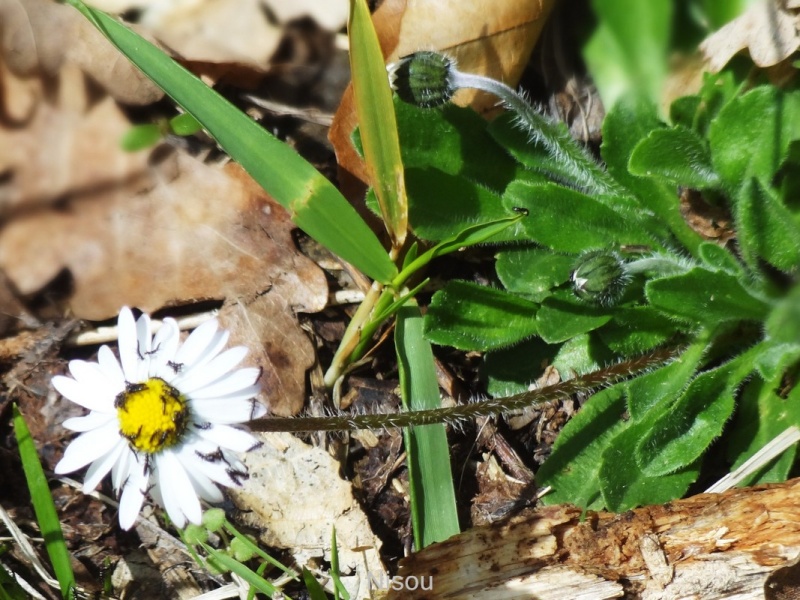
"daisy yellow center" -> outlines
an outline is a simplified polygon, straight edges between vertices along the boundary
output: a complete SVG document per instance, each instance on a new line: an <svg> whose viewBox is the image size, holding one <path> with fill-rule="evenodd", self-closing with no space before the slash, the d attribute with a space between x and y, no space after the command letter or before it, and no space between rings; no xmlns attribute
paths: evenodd
<svg viewBox="0 0 800 600"><path fill-rule="evenodd" d="M187 426L189 412L187 400L179 391L160 378L152 378L142 383L127 384L126 389L116 397L115 402L121 436L126 438L134 449L151 454L173 446L179 442Z"/></svg>

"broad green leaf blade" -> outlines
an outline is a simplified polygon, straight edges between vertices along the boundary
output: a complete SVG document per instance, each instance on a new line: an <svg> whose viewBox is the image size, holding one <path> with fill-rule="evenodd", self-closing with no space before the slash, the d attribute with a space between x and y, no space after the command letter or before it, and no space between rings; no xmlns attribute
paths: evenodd
<svg viewBox="0 0 800 600"><path fill-rule="evenodd" d="M613 309L607 309L590 305L576 298L571 291L561 290L544 300L536 315L536 323L539 336L546 342L551 343L563 342L575 336L595 330L607 323L611 320Z"/></svg>
<svg viewBox="0 0 800 600"><path fill-rule="evenodd" d="M800 283L796 283L783 298L779 301L766 320L766 332L770 340L780 343L798 343L800 340Z"/></svg>
<svg viewBox="0 0 800 600"><path fill-rule="evenodd" d="M450 175L436 169L415 169L407 170L406 177L409 200L409 219L415 234L422 239L436 241L452 237L471 225L493 221L507 217L512 214L503 204L500 196L488 189L460 176ZM494 241L509 241L514 239L515 228L500 236Z"/></svg>
<svg viewBox="0 0 800 600"><path fill-rule="evenodd" d="M744 274L743 267L732 253L718 244L710 242L703 242L699 248L699 256L706 266L715 271L721 271L734 276L740 276Z"/></svg>
<svg viewBox="0 0 800 600"><path fill-rule="evenodd" d="M402 246L407 233L408 213L404 175L392 94L382 53L366 0L350 0L349 40L352 82L364 155L372 186L376 193L385 225L393 242L394 248Z"/></svg>
<svg viewBox="0 0 800 600"><path fill-rule="evenodd" d="M621 417L625 411L624 388L620 383L593 395L567 424L557 438L550 455L536 474L538 486L553 486L553 491L541 499L546 504L570 503L589 509L603 509L599 480L601 463L599 457L609 444L627 425Z"/></svg>
<svg viewBox="0 0 800 600"><path fill-rule="evenodd" d="M614 313L613 320L604 326L597 330L597 334L607 347L616 353L625 356L632 356L646 352L668 341L676 332L676 325L673 320L649 306L619 307Z"/></svg>
<svg viewBox="0 0 800 600"><path fill-rule="evenodd" d="M452 281L434 295L424 319L426 339L438 344L451 346L463 350L491 350L509 346L537 334L536 312L539 305L501 290L461 281Z"/></svg>
<svg viewBox="0 0 800 600"><path fill-rule="evenodd" d="M758 258L785 272L797 271L800 267L800 224L794 220L791 213L770 190L766 189L758 179L753 178L745 182L739 193L736 205L737 229L737 237L742 253L751 265L756 265Z"/></svg>
<svg viewBox="0 0 800 600"><path fill-rule="evenodd" d="M711 124L709 138L712 156L715 168L733 195L750 178L755 177L765 185L769 184L782 162L786 159L791 141L800 139L800 92L785 92L773 86L759 86L744 95L734 99L722 108Z"/></svg>
<svg viewBox="0 0 800 600"><path fill-rule="evenodd" d="M486 379L488 393L495 397L502 397L514 395L528 390L531 382L543 375L544 365L551 365L559 347L555 345L547 345L539 337L524 341L512 347L486 353L481 368L482 378Z"/></svg>
<svg viewBox="0 0 800 600"><path fill-rule="evenodd" d="M679 498L685 494L691 484L697 480L699 473L699 464L694 464L673 473L656 477L651 477L644 474L639 467L634 456L634 450L642 435L646 434L647 428L640 422L628 424L627 428L610 442L602 454L599 477L601 485L601 491L605 506L610 510L620 512L645 504L659 504Z"/></svg>
<svg viewBox="0 0 800 600"><path fill-rule="evenodd" d="M404 429L409 477L415 542L418 549L450 537L460 532L458 521L446 430L443 424L435 424ZM423 336L422 317L415 303L404 307L398 312L395 336L402 399L406 410L420 410L437 408L441 406L432 349Z"/></svg>
<svg viewBox="0 0 800 600"><path fill-rule="evenodd" d="M677 471L695 462L705 451L714 439L718 437L734 409L734 389L738 381L731 380L735 369L731 363L722 367L702 374L695 378L677 401L666 410L646 417L643 421L651 426L641 437L636 447L636 460L643 474L652 477L663 476Z"/></svg>
<svg viewBox="0 0 800 600"><path fill-rule="evenodd" d="M551 294L552 288L561 285L569 279L575 260L574 256L553 253L547 250L536 248L511 248L497 254L496 269L499 279L508 291L524 295L535 301L539 301Z"/></svg>
<svg viewBox="0 0 800 600"><path fill-rule="evenodd" d="M575 254L591 249L614 248L624 244L653 246L655 236L648 233L632 211L624 216L595 198L555 184L535 185L517 181L508 186L503 202L508 208L519 207L529 210L530 217L522 222L524 232L529 239L556 251Z"/></svg>
<svg viewBox="0 0 800 600"><path fill-rule="evenodd" d="M244 169L277 201L287 209L298 226L328 249L372 278L387 284L396 274L396 268L375 235L352 207L329 181L291 148L274 137L225 99L154 46L104 13L87 6L78 0L67 0L99 29L111 42L187 112L191 114Z"/></svg>
<svg viewBox="0 0 800 600"><path fill-rule="evenodd" d="M760 378L753 378L746 386L741 396L737 413L728 443L727 454L732 463L731 471L737 468L777 436L790 426L800 426L800 387L795 386L786 398L781 397L775 392L782 387L782 374L767 381ZM740 485L752 485L785 481L789 475L797 455L796 445L746 480Z"/></svg>
<svg viewBox="0 0 800 600"><path fill-rule="evenodd" d="M62 597L67 598L73 593L75 586L75 578L71 567L69 551L66 546L57 511L55 507L48 483L41 465L33 439L22 415L15 404L12 409L15 435L32 503L49 558L60 587Z"/></svg>
<svg viewBox="0 0 800 600"><path fill-rule="evenodd" d="M606 117L603 123L603 138L601 153L611 175L630 190L640 202L643 208L653 212L675 237L691 254L695 255L702 238L688 226L681 213L675 186L653 179L634 175L628 171L630 157L634 149L651 131L659 129L664 126L657 116L654 105L633 94L633 97L621 99Z"/></svg>
<svg viewBox="0 0 800 600"><path fill-rule="evenodd" d="M701 137L689 129L678 127L670 129L657 129L653 131L635 147L630 159L630 172L636 176L656 177L670 184L684 186L699 190L719 187L721 182L719 176L714 172L709 151Z"/></svg>
<svg viewBox="0 0 800 600"><path fill-rule="evenodd" d="M735 277L719 271L715 272L700 268L694 268L684 274L652 280L645 285L645 293L651 305L666 313L693 321L699 321L707 326L733 320L762 320L768 312L768 306L762 301L754 297L746 291Z"/></svg>

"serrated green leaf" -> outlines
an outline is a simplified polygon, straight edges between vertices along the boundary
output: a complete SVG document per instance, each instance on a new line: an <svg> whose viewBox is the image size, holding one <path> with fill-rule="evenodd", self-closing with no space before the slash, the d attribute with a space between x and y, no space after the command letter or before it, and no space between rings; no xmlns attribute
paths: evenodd
<svg viewBox="0 0 800 600"><path fill-rule="evenodd" d="M733 100L723 107L710 125L709 140L715 169L723 179L730 190L734 192L750 179L755 177L765 184L769 183L787 156L790 142L800 138L800 92L785 92L773 86L760 86Z"/></svg>
<svg viewBox="0 0 800 600"><path fill-rule="evenodd" d="M601 148L601 153L610 174L636 197L643 208L653 212L661 222L663 230L658 231L660 238L668 236L667 227L689 252L695 255L702 238L687 225L681 213L675 186L653 179L634 175L628 171L629 160L634 149L651 131L663 128L664 124L659 120L654 105L634 95L620 100L608 114L603 123L603 142Z"/></svg>
<svg viewBox="0 0 800 600"><path fill-rule="evenodd" d="M460 533L446 429L442 423L404 429L404 434L409 472L409 480L414 537L418 548L423 548L435 542L441 541ZM398 360L401 395L405 409L411 411L439 408L441 405L433 353L430 345L423 337L423 319L413 299L398 312L395 333L395 344Z"/></svg>
<svg viewBox="0 0 800 600"><path fill-rule="evenodd" d="M744 274L744 268L732 253L723 247L715 243L709 242L703 242L699 248L699 256L704 263L713 271L721 271L734 276L739 276Z"/></svg>
<svg viewBox="0 0 800 600"><path fill-rule="evenodd" d="M766 316L769 307L762 301L752 296L742 287L737 278L720 271L715 272L697 267L681 275L666 277L649 281L645 286L645 294L651 305L666 313L708 326L732 320L761 320Z"/></svg>
<svg viewBox="0 0 800 600"><path fill-rule="evenodd" d="M576 298L572 292L567 290L560 290L545 299L536 314L536 319L538 334L545 342L552 343L562 342L580 334L595 330L611 320L613 310L590 305Z"/></svg>
<svg viewBox="0 0 800 600"><path fill-rule="evenodd" d="M616 310L612 321L597 330L597 334L604 343L614 352L624 356L631 356L643 353L665 342L675 335L677 328L675 322L649 306L638 306L636 307L621 307Z"/></svg>
<svg viewBox="0 0 800 600"><path fill-rule="evenodd" d="M800 387L795 386L786 399L775 394L782 384L782 374L765 381L760 378L752 378L740 395L739 406L727 445L727 455L732 464L731 471L737 468L787 428L793 425L800 426ZM788 477L797 455L797 446L795 445L744 481L741 486L785 481Z"/></svg>
<svg viewBox="0 0 800 600"><path fill-rule="evenodd" d="M511 248L497 254L496 269L499 278L506 289L512 292L524 295L538 302L551 293L551 289L564 283L569 279L572 268L576 257L551 252L540 248Z"/></svg>
<svg viewBox="0 0 800 600"><path fill-rule="evenodd" d="M734 391L738 380L731 380L735 370L735 365L730 364L701 374L694 379L676 402L658 415L654 412L641 421L650 425L640 438L635 450L636 461L644 475L652 477L663 476L677 471L695 462L721 433L735 406Z"/></svg>
<svg viewBox="0 0 800 600"><path fill-rule="evenodd" d="M669 0L651 0L647 2L636 0L594 0L591 5L598 16L599 24L594 34L584 49L584 56L602 97L604 105L610 108L624 95L643 92L653 103L659 100L667 66L667 56L671 34L673 3Z"/></svg>
<svg viewBox="0 0 800 600"><path fill-rule="evenodd" d="M653 131L635 147L630 159L630 172L635 175L658 178L670 184L684 186L699 190L720 187L720 178L713 170L710 154L702 138L689 129L681 127L668 129L658 129Z"/></svg>
<svg viewBox="0 0 800 600"><path fill-rule="evenodd" d="M603 501L600 495L600 474L601 462L599 458L608 445L626 426L623 416L625 409L624 388L618 384L593 395L567 424L556 439L551 454L537 472L537 484L541 486L552 486L552 492L542 497L543 504L567 503L594 510L603 508Z"/></svg>
<svg viewBox="0 0 800 600"><path fill-rule="evenodd" d="M527 209L531 217L522 223L523 230L529 239L559 252L576 254L591 249L602 249L626 244L637 245L652 245L654 240L634 217L626 218L594 198L573 190L553 184L538 185L516 181L508 186L502 202L509 208L520 207Z"/></svg>
<svg viewBox="0 0 800 600"><path fill-rule="evenodd" d="M328 249L372 278L387 284L397 273L397 269L378 239L355 210L329 181L293 149L277 139L224 98L153 45L102 12L87 6L78 0L66 0L91 22L123 53L187 112L192 114L229 154L277 201L287 209L298 226Z"/></svg>
<svg viewBox="0 0 800 600"><path fill-rule="evenodd" d="M501 290L461 281L452 281L434 295L424 319L426 338L434 343L451 346L463 350L490 350L510 346L534 335L537 331L536 318L537 304Z"/></svg>
<svg viewBox="0 0 800 600"><path fill-rule="evenodd" d="M490 190L459 176L450 175L436 169L407 169L406 178L409 200L409 220L415 234L422 239L438 241L452 236L468 226L498 220L514 214L503 205L502 199ZM497 237L496 241L507 241L515 239L515 228Z"/></svg>
<svg viewBox="0 0 800 600"><path fill-rule="evenodd" d="M791 213L770 190L766 189L757 179L750 179L744 183L737 196L736 208L737 236L742 253L750 264L756 264L758 257L777 268L786 272L797 272L800 268L800 224L794 221Z"/></svg>

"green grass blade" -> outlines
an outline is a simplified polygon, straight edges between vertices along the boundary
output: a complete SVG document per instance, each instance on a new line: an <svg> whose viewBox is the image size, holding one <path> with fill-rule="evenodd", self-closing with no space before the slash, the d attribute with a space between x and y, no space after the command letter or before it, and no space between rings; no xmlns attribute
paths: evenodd
<svg viewBox="0 0 800 600"><path fill-rule="evenodd" d="M393 100L381 48L365 0L351 0L349 28L351 73L357 114L364 155L373 188L377 197L384 222L395 247L400 247L405 240L408 223L408 204Z"/></svg>
<svg viewBox="0 0 800 600"><path fill-rule="evenodd" d="M205 543L199 544L211 558L216 561L219 566L229 570L243 579L255 589L271 597L279 591L278 588L250 569L246 566L227 554L216 549Z"/></svg>
<svg viewBox="0 0 800 600"><path fill-rule="evenodd" d="M305 585L311 600L328 600L327 596L323 588L313 575L307 568L303 567L302 574Z"/></svg>
<svg viewBox="0 0 800 600"><path fill-rule="evenodd" d="M341 581L340 572L338 552L338 545L335 526L332 529L331 552L331 563L330 574L333 581L334 593L334 600L350 600L350 596L348 592Z"/></svg>
<svg viewBox="0 0 800 600"><path fill-rule="evenodd" d="M458 521L446 430L442 423L409 428L404 431L409 472L412 519L415 542L417 549L448 538L460 532ZM429 342L423 337L423 319L413 299L398 311L395 338L396 349L398 357L401 393L404 408L409 411L432 409L441 407L433 355Z"/></svg>
<svg viewBox="0 0 800 600"><path fill-rule="evenodd" d="M50 561L64 598L70 597L75 587L75 579L70 562L70 555L65 543L59 519L45 475L40 463L36 448L23 416L15 404L13 408L13 424L22 464L35 513Z"/></svg>
<svg viewBox="0 0 800 600"><path fill-rule="evenodd" d="M378 239L353 208L327 179L291 148L270 134L237 108L153 45L102 12L87 6L79 0L65 0L89 20L126 56L211 134L225 151L236 161L277 201L288 210L298 226L328 249L372 278L385 283L389 282L396 273L396 268Z"/></svg>

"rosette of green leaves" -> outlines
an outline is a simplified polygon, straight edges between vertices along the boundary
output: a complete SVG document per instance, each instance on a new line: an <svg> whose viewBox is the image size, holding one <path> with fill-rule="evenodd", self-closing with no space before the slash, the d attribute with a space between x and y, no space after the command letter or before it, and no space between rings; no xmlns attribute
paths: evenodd
<svg viewBox="0 0 800 600"><path fill-rule="evenodd" d="M796 200L800 184L800 95L763 84L743 94L731 73L708 79L699 94L675 101L667 124L647 99L620 99L604 121L601 160L621 191L616 195L590 194L554 156L529 142L529 136L511 114L487 125L471 112L451 106L429 111L401 104L396 106L409 194L409 223L418 237L436 241L466 223L487 222L514 208L525 208L530 215L498 237L495 285L452 280L434 295L425 317L425 335L436 344L485 353L484 374L490 394L501 396L521 392L542 374L542 364L553 364L564 379L666 345L686 346L681 359L596 394L567 426L537 477L537 484L554 486L546 500L617 510L678 498L699 478L712 442L722 444L731 466L739 464L788 425L800 424L800 391L786 384L800 363L800 287L796 284L800 259L800 205ZM573 290L573 270L581 254L606 251L620 256L626 269L627 287L611 302L588 302ZM681 193L730 218L736 241L705 239L686 223ZM791 450L755 478L756 482L786 478L795 454Z"/></svg>

